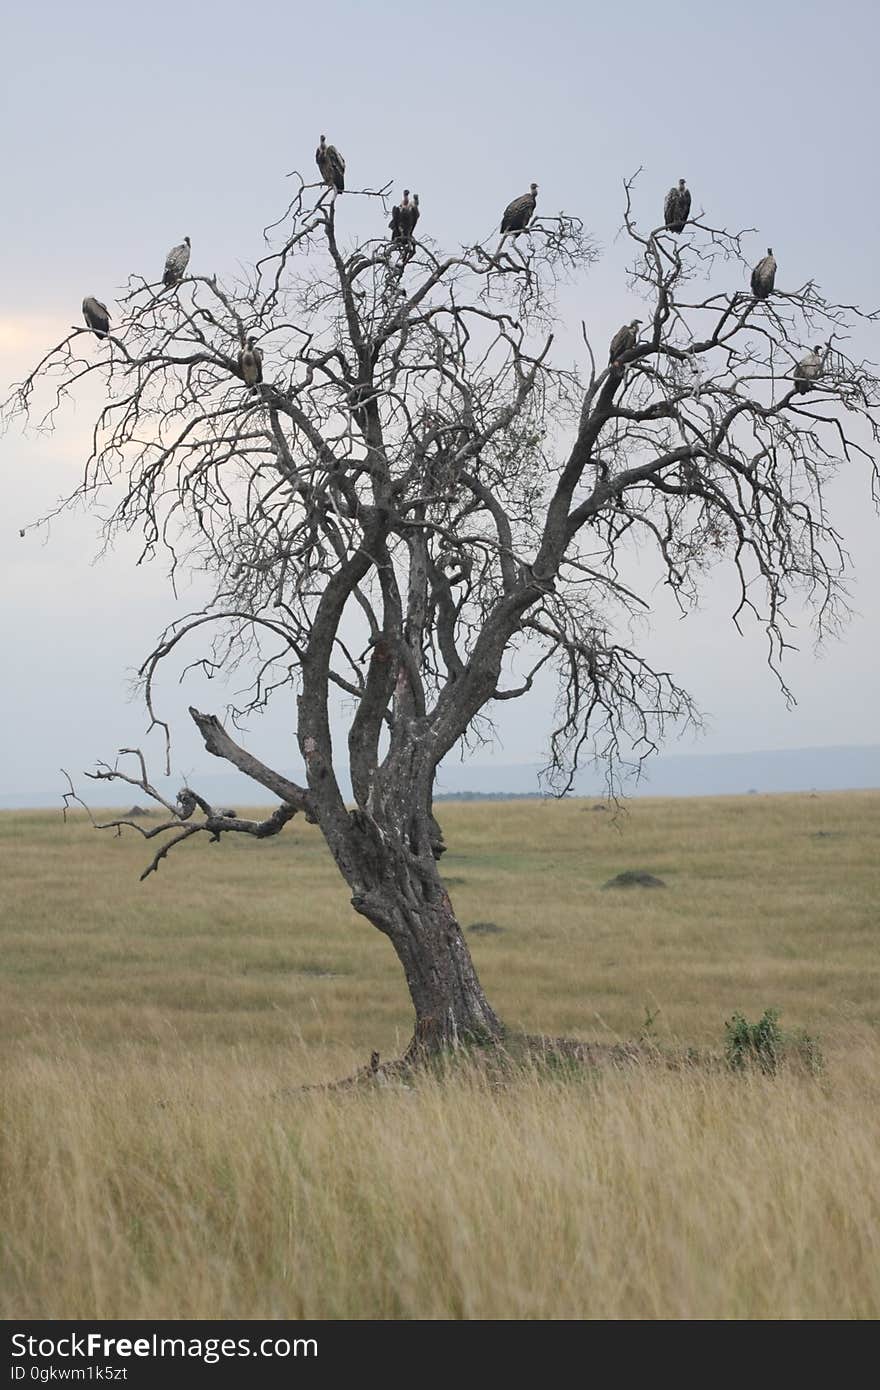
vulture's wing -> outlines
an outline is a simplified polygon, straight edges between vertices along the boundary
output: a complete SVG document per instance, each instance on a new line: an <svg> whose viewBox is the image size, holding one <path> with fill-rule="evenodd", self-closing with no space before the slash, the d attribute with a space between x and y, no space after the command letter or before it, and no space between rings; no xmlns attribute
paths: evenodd
<svg viewBox="0 0 880 1390"><path fill-rule="evenodd" d="M627 347L630 330L628 325L623 325L612 338L610 346L610 356L609 360L614 361L618 354Z"/></svg>
<svg viewBox="0 0 880 1390"><path fill-rule="evenodd" d="M331 173L333 181L341 191L344 186L345 160L335 146L329 145L327 148L327 160Z"/></svg>
<svg viewBox="0 0 880 1390"><path fill-rule="evenodd" d="M527 224L535 205L532 194L528 193L520 196L512 201L507 207L504 213L501 227L501 231L523 229Z"/></svg>

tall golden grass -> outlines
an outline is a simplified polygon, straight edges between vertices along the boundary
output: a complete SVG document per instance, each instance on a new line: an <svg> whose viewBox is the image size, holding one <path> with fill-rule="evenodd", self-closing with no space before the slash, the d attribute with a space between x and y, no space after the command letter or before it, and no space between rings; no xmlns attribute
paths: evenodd
<svg viewBox="0 0 880 1390"><path fill-rule="evenodd" d="M880 1310L880 998L876 941L880 794L634 803L620 820L581 803L443 806L452 896L464 923L492 919L503 932L469 938L490 999L512 1027L613 1041L638 1037L722 1051L724 1019L779 1007L783 1025L819 1034L827 1064L818 1078L795 1068L771 1077L698 1067L676 1071L652 1064L571 1073L528 1063L507 1077L472 1066L373 1089L302 1089L360 1066L374 1047L393 1055L409 1037L409 1004L388 944L355 914L312 828L299 825L275 842L192 846L139 886L146 848L137 836L115 840L46 812L0 816L2 1127L0 1142L0 1314L8 1318L359 1317L385 1318L876 1317ZM666 889L602 892L601 883L625 868L647 869L666 880Z"/></svg>

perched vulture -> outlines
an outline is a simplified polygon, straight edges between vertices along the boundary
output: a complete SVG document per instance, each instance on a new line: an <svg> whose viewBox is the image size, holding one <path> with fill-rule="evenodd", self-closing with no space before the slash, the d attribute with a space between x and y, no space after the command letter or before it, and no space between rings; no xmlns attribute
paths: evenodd
<svg viewBox="0 0 880 1390"><path fill-rule="evenodd" d="M526 228L533 217L536 207L538 187L537 183L531 183L530 192L519 197L510 202L504 212L501 224L501 233L516 233Z"/></svg>
<svg viewBox="0 0 880 1390"><path fill-rule="evenodd" d="M636 318L629 324L623 325L617 332L611 340L609 356L609 363L614 364L622 355L636 344L638 337L638 328L642 321Z"/></svg>
<svg viewBox="0 0 880 1390"><path fill-rule="evenodd" d="M109 331L110 319L108 308L103 303L92 296L88 296L83 299L82 306L82 312L86 325L94 332L97 337L106 337Z"/></svg>
<svg viewBox="0 0 880 1390"><path fill-rule="evenodd" d="M691 205L691 192L687 190L685 180L681 178L677 187L672 187L666 197L664 207L664 218L666 229L676 234L682 233L687 222Z"/></svg>
<svg viewBox="0 0 880 1390"><path fill-rule="evenodd" d="M823 364L822 349L821 345L816 345L796 366L793 376L796 392L804 394L811 390L822 373Z"/></svg>
<svg viewBox="0 0 880 1390"><path fill-rule="evenodd" d="M248 387L254 387L263 380L262 366L263 356L262 352L256 345L256 341L253 337L249 337L244 348L238 353L238 364L243 379Z"/></svg>
<svg viewBox="0 0 880 1390"><path fill-rule="evenodd" d="M164 268L163 283L166 287L175 285L182 280L190 259L191 249L190 236L186 236L182 243L172 248L167 255Z"/></svg>
<svg viewBox="0 0 880 1390"><path fill-rule="evenodd" d="M751 275L751 289L754 296L758 299L764 300L773 292L777 265L772 248L768 248L767 256L761 259L754 268Z"/></svg>
<svg viewBox="0 0 880 1390"><path fill-rule="evenodd" d="M420 215L418 194L413 194L410 202L410 191L405 188L401 203L393 207L390 227L392 234L392 242L398 243L411 241L414 229Z"/></svg>
<svg viewBox="0 0 880 1390"><path fill-rule="evenodd" d="M315 158L323 180L327 185L333 187L339 193L344 191L345 160L335 146L326 144L325 137L322 133Z"/></svg>

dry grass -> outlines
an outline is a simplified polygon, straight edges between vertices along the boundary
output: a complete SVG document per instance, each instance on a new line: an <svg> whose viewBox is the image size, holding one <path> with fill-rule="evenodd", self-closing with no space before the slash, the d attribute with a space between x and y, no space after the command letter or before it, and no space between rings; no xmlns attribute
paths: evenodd
<svg viewBox="0 0 880 1390"><path fill-rule="evenodd" d="M637 1037L649 1008L660 1041L720 1047L725 1017L779 1007L783 1025L819 1033L828 1064L819 1080L794 1072L771 1078L640 1067L575 1076L529 1069L503 1085L469 1069L410 1088L301 1092L298 1084L348 1072L376 1047L389 1056L409 1037L409 1007L388 944L355 914L313 830L300 824L275 842L194 846L139 888L140 839L112 840L46 813L0 816L2 1139L0 1143L0 1314L7 1317L876 1317L880 1312L880 999L876 943L880 793L633 804L622 822L573 804L495 803L441 808L451 850L444 863L462 921L495 920L504 933L471 938L478 967L495 1006L514 1027L611 1040ZM667 880L665 891L600 892L601 883L625 868L647 869Z"/></svg>

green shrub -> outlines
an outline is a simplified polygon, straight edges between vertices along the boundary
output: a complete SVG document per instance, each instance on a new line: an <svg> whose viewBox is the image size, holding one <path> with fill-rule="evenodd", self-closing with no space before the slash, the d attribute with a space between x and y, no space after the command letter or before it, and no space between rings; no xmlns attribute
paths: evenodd
<svg viewBox="0 0 880 1390"><path fill-rule="evenodd" d="M817 1039L805 1032L787 1033L780 1028L778 1009L768 1008L757 1023L750 1023L743 1014L736 1012L725 1024L725 1053L728 1064L733 1070L740 1071L755 1067L765 1074L775 1074L783 1058L796 1058L815 1074L822 1068L822 1055Z"/></svg>
<svg viewBox="0 0 880 1390"><path fill-rule="evenodd" d="M778 1011L768 1008L757 1023L749 1023L743 1014L737 1012L725 1024L725 1050L728 1063L733 1070L743 1070L756 1064L764 1073L770 1074L776 1071L783 1044L782 1034L778 1024Z"/></svg>

